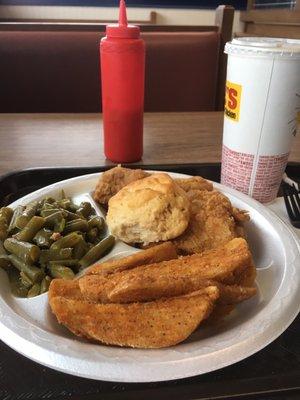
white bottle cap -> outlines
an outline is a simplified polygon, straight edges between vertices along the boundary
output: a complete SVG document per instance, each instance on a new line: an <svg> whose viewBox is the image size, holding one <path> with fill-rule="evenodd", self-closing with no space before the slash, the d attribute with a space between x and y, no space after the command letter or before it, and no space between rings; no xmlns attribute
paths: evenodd
<svg viewBox="0 0 300 400"><path fill-rule="evenodd" d="M224 53L231 55L238 55L243 56L276 58L293 59L300 59L300 40L292 39L278 38L256 37L245 37L233 39L231 42L226 43Z"/></svg>

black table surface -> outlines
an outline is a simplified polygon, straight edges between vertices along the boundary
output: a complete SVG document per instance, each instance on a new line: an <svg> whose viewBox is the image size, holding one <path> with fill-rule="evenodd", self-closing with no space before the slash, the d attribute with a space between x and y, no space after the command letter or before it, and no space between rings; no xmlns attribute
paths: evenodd
<svg viewBox="0 0 300 400"><path fill-rule="evenodd" d="M259 352L248 358L231 366L209 373L195 377L164 382L135 384L131 383L118 383L93 380L71 376L42 366L22 356L0 341L0 400L10 400L43 399L52 400L61 399L84 400L105 399L141 399L146 400L155 398L157 400L164 399L232 399L293 400L300 399L300 318L299 315L286 331L272 343ZM50 168L32 169L10 173L0 178L0 206L6 205L28 193L55 182L77 176L105 170L103 167L71 168ZM219 181L220 175L220 164L195 164L193 165L159 165L143 166L143 168L178 172L194 175L200 175L208 179ZM300 181L300 163L288 164L287 172L290 177Z"/></svg>

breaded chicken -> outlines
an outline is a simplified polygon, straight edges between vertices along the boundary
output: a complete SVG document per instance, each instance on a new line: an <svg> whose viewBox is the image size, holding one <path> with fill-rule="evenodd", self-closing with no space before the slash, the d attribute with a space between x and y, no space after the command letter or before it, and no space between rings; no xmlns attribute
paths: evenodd
<svg viewBox="0 0 300 400"><path fill-rule="evenodd" d="M101 174L95 189L93 196L94 200L100 204L107 205L110 198L115 195L118 191L128 184L135 181L149 176L149 174L144 171L140 169L130 169L117 166Z"/></svg>
<svg viewBox="0 0 300 400"><path fill-rule="evenodd" d="M193 176L195 177L187 178L180 178L174 179L177 184L186 192L189 192L193 190L205 190L212 191L213 187L212 183L203 178L199 176Z"/></svg>
<svg viewBox="0 0 300 400"><path fill-rule="evenodd" d="M125 270L129 270L138 266L160 262L178 258L175 247L171 242L165 242L158 245L123 258L119 259L96 264L86 271L85 275L100 274L108 274Z"/></svg>
<svg viewBox="0 0 300 400"><path fill-rule="evenodd" d="M212 249L226 243L234 238L244 236L243 232L243 228L241 224L249 219L248 214L232 207L231 203L227 197L215 190L191 190L186 193L191 203L191 213L189 225L185 232L177 238L173 240L179 254L188 254L199 253L205 250Z"/></svg>
<svg viewBox="0 0 300 400"><path fill-rule="evenodd" d="M175 181L187 194L191 203L191 212L189 225L183 234L173 240L179 254L187 255L201 252L218 246L236 237L245 237L243 224L250 219L247 213L233 207L227 197L214 189L212 184L203 178L198 176L185 179L175 179ZM135 170L119 167L115 167L101 175L94 193L94 198L97 202L107 205L109 199L117 193L122 188L130 183L150 175L142 170Z"/></svg>
<svg viewBox="0 0 300 400"><path fill-rule="evenodd" d="M208 280L215 280L218 282L228 284L235 283L235 276L247 268L247 266L252 265L252 257L246 241L241 238L237 238L216 249L197 254L159 263L138 267L128 271L119 272L109 275L91 275L83 276L79 281L80 289L85 299L93 301L125 303L140 301L148 301L164 297L169 297L181 295L196 290L200 287L203 287L203 281Z"/></svg>
<svg viewBox="0 0 300 400"><path fill-rule="evenodd" d="M50 287L49 296L50 306L58 321L76 335L99 341L107 344L140 348L158 348L172 346L186 339L199 325L205 319L209 316L219 295L217 287L208 287L199 291L183 296L157 300L152 302L124 304L94 304L72 296L64 295L63 287L66 281L62 280L54 280ZM55 286L60 286L60 290L55 290ZM70 293L67 288L66 293Z"/></svg>

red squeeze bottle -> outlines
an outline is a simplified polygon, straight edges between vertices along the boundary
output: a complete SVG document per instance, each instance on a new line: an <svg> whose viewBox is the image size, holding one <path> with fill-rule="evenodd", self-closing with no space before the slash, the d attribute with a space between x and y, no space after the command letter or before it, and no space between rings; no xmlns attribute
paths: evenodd
<svg viewBox="0 0 300 400"><path fill-rule="evenodd" d="M135 162L141 159L143 152L143 119L144 97L145 51L145 46L144 42L140 37L140 30L138 26L128 25L127 21L125 1L121 0L120 3L119 20L119 24L109 25L106 28L106 36L101 40L100 47L101 78L102 84L102 99L103 115L104 137L104 151L107 158L114 162L124 163Z"/></svg>

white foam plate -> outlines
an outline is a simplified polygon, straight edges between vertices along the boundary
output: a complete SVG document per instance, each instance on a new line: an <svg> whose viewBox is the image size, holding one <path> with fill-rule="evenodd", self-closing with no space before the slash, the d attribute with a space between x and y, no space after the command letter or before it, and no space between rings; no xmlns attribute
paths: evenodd
<svg viewBox="0 0 300 400"><path fill-rule="evenodd" d="M215 183L214 186L228 197L234 206L249 211L252 221L246 224L248 239L258 271L257 277L258 295L238 306L222 325L211 327L201 327L182 343L166 349L144 350L115 347L92 343L76 337L63 327L58 324L49 307L46 294L29 299L16 298L11 294L6 273L0 269L0 339L19 353L45 366L74 375L100 380L124 382L148 382L169 380L194 376L216 370L242 360L260 350L278 337L291 323L299 312L300 274L300 249L298 240L291 229L271 211L251 198L236 191ZM62 187L67 195L79 202L93 190L99 177L98 173L83 176L56 183L26 196L10 205L14 207L39 199L45 196L59 196ZM115 248L106 258L124 256L135 250L119 242ZM169 174L174 177L188 177L180 174Z"/></svg>

